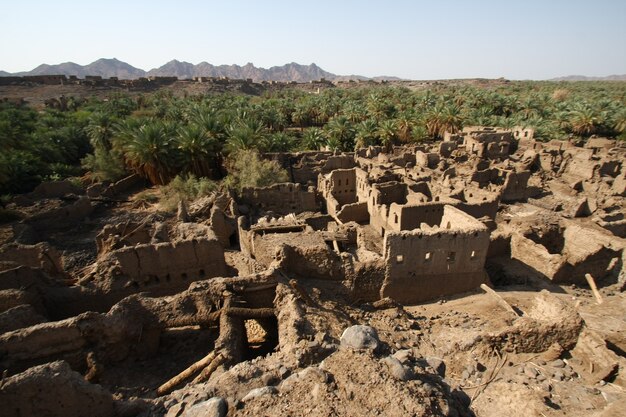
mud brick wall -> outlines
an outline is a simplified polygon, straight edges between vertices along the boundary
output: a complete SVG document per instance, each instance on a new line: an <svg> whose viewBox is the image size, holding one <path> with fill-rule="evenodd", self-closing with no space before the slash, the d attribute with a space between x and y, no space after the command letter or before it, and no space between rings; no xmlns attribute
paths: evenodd
<svg viewBox="0 0 626 417"><path fill-rule="evenodd" d="M58 229L74 225L79 221L91 214L93 210L93 207L90 201L87 197L81 197L76 202L59 207L33 216L28 219L27 222L36 228L41 229L49 228L50 229Z"/></svg>
<svg viewBox="0 0 626 417"><path fill-rule="evenodd" d="M386 265L385 278L380 297L390 297L400 302L414 303L473 289L480 285L485 279L484 265L489 245L489 234L485 226L470 216L451 206L445 206L439 228L431 230L414 230L410 232L391 232L385 236L383 253Z"/></svg>
<svg viewBox="0 0 626 417"><path fill-rule="evenodd" d="M245 188L242 193L241 202L257 209L268 210L281 214L296 213L307 211L317 211L319 208L315 191L311 189L306 189L301 184L293 183L280 183L268 187L254 188Z"/></svg>
<svg viewBox="0 0 626 417"><path fill-rule="evenodd" d="M177 282L185 281L189 282L195 280L223 276L227 273L223 249L217 239L195 239L181 241L152 244L142 244L117 250L110 254L119 264L119 274L131 280L131 283L147 285L173 285ZM115 286L112 281L111 286Z"/></svg>

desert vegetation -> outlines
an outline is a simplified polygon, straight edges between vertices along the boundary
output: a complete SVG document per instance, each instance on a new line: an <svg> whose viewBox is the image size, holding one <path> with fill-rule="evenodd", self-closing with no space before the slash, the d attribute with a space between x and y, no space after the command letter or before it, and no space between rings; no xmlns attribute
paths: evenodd
<svg viewBox="0 0 626 417"><path fill-rule="evenodd" d="M519 126L535 128L535 139L544 141L571 137L585 139L593 135L624 139L626 126L626 83L618 82L511 82L489 86L435 84L416 91L396 86L379 86L349 89L335 88L313 94L295 89L286 89L253 96L231 94L179 97L162 91L149 95L131 96L117 95L105 100L94 99L84 102L70 99L66 110L46 109L39 111L26 106L18 107L4 102L0 108L0 195L27 192L43 180L88 175L92 180L111 181L135 172L156 185L165 185L178 175L222 179L235 164L240 151L277 152L320 149L347 151L370 145L390 146L426 140L439 140L446 131L454 132L468 125ZM243 186L231 177L225 184L235 188ZM264 173L255 173L247 178L257 178L262 184Z"/></svg>

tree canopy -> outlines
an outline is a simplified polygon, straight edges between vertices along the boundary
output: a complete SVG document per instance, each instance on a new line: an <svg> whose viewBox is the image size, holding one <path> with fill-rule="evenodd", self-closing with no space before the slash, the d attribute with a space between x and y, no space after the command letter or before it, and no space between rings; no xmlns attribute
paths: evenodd
<svg viewBox="0 0 626 417"><path fill-rule="evenodd" d="M325 149L344 151L371 145L391 146L441 138L446 131L454 132L471 125L535 128L535 138L543 141L573 137L584 139L595 135L626 139L626 82L511 82L488 84L456 83L434 83L416 90L394 85L378 85L353 88L330 88L316 94L293 88L267 92L258 97L231 93L181 97L162 91L146 95L114 95L106 100L72 101L73 105L62 111L51 109L37 110L4 103L0 104L0 194L26 192L43 180L88 174L95 180L113 181L129 173L137 173L155 184L166 184L179 174L218 179L226 175L224 161L230 155L243 155L242 151L275 152Z"/></svg>

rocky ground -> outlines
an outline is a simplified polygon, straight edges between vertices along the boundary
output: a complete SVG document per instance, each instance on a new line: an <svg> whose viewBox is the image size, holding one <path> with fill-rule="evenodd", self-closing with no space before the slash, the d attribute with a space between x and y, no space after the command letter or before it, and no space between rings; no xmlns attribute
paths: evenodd
<svg viewBox="0 0 626 417"><path fill-rule="evenodd" d="M346 282L310 279L294 282L281 271L266 271L233 247L224 253L231 277L197 282L176 295L158 296L146 289L115 304L108 313L87 312L54 323L23 306L0 313L0 323L22 317L24 324L7 323L10 330L0 336L0 358L5 375L0 383L0 416L34 415L153 416L406 416L621 416L626 408L626 300L621 283L599 281L602 304L587 287L551 284L510 259L492 258L487 266L495 292L483 289L419 305L399 305L389 298L366 304L352 298ZM46 241L62 253L66 273L75 280L84 279L86 268L98 259L95 239L106 224L140 223L146 219L175 229L181 223L174 214L158 213L155 206L139 204L135 190L110 201L97 201L91 214L80 222L46 233ZM269 307L274 325L267 326L267 315L245 317L246 348L238 351L236 331L230 334L233 317L225 313L216 320L212 319L213 306L221 311L254 306L256 314ZM0 227L2 243L16 241L26 245L43 240L31 230L14 223ZM248 290L270 295L270 302L255 304L251 295L246 306L225 306L232 293L246 295ZM35 204L15 207L26 219L62 203L42 200ZM150 323L143 308L162 325L156 344L151 345ZM184 380L163 389L165 383L204 359ZM211 352L222 352L231 362L220 362ZM45 340L45 348L22 351ZM217 364L205 378L200 378L212 364ZM208 313L199 310L205 300L208 304ZM125 355L115 356L122 345Z"/></svg>

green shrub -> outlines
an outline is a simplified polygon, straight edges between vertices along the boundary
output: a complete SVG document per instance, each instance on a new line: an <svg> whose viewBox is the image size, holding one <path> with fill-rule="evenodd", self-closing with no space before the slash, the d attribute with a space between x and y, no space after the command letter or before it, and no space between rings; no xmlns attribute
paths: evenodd
<svg viewBox="0 0 626 417"><path fill-rule="evenodd" d="M113 182L119 180L127 175L122 158L113 152L99 147L95 149L93 154L89 154L81 160L82 167L90 172L91 178L97 181L109 181Z"/></svg>
<svg viewBox="0 0 626 417"><path fill-rule="evenodd" d="M250 187L263 187L278 183L290 181L288 174L276 161L261 159L257 151L251 150L240 150L231 154L226 162L229 174L224 180L225 186L240 192L245 188Z"/></svg>
<svg viewBox="0 0 626 417"><path fill-rule="evenodd" d="M200 197L208 195L219 187L217 183L207 178L198 178L193 175L186 177L177 176L168 184L159 188L161 195L159 203L161 209L168 212L172 212L176 210L181 199L187 202L192 201Z"/></svg>

